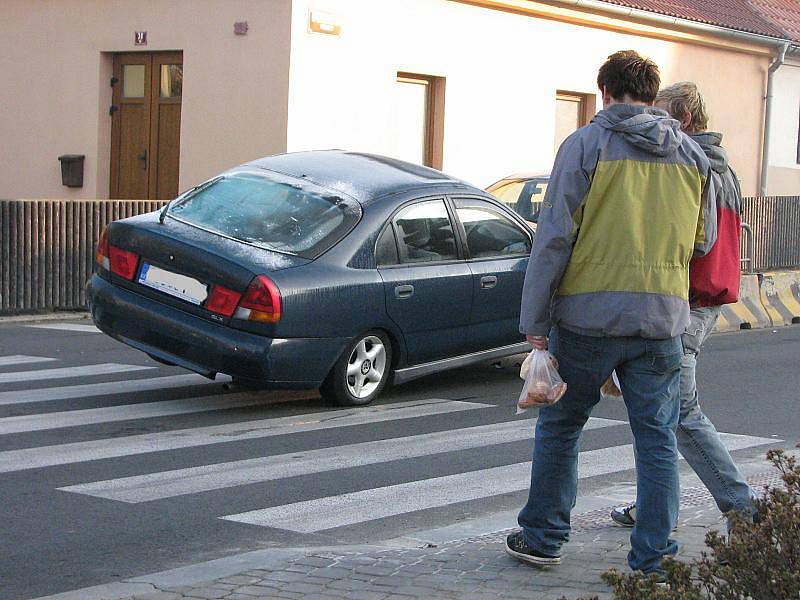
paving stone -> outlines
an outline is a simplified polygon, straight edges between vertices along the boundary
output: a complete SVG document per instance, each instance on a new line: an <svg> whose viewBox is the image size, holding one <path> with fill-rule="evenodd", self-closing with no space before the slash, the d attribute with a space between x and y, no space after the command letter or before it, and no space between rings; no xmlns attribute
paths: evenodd
<svg viewBox="0 0 800 600"><path fill-rule="evenodd" d="M219 583L238 585L247 585L255 583L261 580L263 578L254 576L242 575L236 575L234 576L228 577L218 580Z"/></svg>
<svg viewBox="0 0 800 600"><path fill-rule="evenodd" d="M336 562L335 558L324 557L314 556L308 556L299 559L295 561L293 561L292 565L298 565L314 567L327 567Z"/></svg>
<svg viewBox="0 0 800 600"><path fill-rule="evenodd" d="M209 587L205 587L203 588L199 588L193 589L190 593L191 597L206 600L218 600L230 594L231 590L225 590Z"/></svg>
<svg viewBox="0 0 800 600"><path fill-rule="evenodd" d="M283 590L276 593L274 597L284 600L300 600L304 598L304 594Z"/></svg>
<svg viewBox="0 0 800 600"><path fill-rule="evenodd" d="M275 593L280 591L278 588L270 586L242 586L236 590L236 593L247 595L255 596L259 596L270 592Z"/></svg>
<svg viewBox="0 0 800 600"><path fill-rule="evenodd" d="M366 575L370 575L376 577L387 576L394 572L395 569L392 567L384 567L377 565L360 565L355 567L354 572Z"/></svg>
<svg viewBox="0 0 800 600"><path fill-rule="evenodd" d="M286 582L299 582L304 580L307 575L308 574L281 570L282 571L275 571L263 580L266 582L273 582L277 581Z"/></svg>
<svg viewBox="0 0 800 600"><path fill-rule="evenodd" d="M135 596L136 600L181 600L184 596L179 593L168 591L159 591L161 590L152 592Z"/></svg>
<svg viewBox="0 0 800 600"><path fill-rule="evenodd" d="M324 567L318 568L310 572L309 575L318 577L322 577L330 579L336 579L349 578L352 573L351 569L342 568L338 566L333 566L329 567Z"/></svg>
<svg viewBox="0 0 800 600"><path fill-rule="evenodd" d="M385 592L367 591L354 591L347 596L348 600L383 600L387 598L390 594Z"/></svg>
<svg viewBox="0 0 800 600"><path fill-rule="evenodd" d="M286 584L280 588L282 590L301 593L318 593L324 591L324 586L317 584L311 584L304 582L286 582Z"/></svg>

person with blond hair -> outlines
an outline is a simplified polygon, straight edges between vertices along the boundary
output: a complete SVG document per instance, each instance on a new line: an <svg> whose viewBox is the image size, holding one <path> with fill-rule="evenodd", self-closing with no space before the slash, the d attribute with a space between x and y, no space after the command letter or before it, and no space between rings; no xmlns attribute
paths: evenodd
<svg viewBox="0 0 800 600"><path fill-rule="evenodd" d="M716 185L717 242L707 255L694 258L690 264L690 322L682 336L683 352L680 373L680 414L676 433L678 449L708 489L721 512L742 511L757 518L753 503L755 495L722 442L717 431L700 407L696 381L697 356L719 317L721 305L738 301L740 260L741 193L737 177L729 163L726 151L721 145L722 134L707 130L709 118L703 97L693 82L678 82L659 91L655 100L656 107L662 108L681 124L682 131L701 147L709 160ZM637 520L637 508L635 502L612 509L611 518L620 525L633 527Z"/></svg>

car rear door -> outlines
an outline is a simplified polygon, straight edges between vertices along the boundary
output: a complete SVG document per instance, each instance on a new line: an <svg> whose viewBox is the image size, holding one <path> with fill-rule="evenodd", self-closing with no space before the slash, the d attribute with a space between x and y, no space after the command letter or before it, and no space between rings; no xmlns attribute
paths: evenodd
<svg viewBox="0 0 800 600"><path fill-rule="evenodd" d="M467 260L473 277L472 288L473 297L469 331L469 346L474 351L510 345L524 340L518 329L522 289L532 244L531 234L520 222L494 203L480 198L452 198L458 226L463 237Z"/></svg>
<svg viewBox="0 0 800 600"><path fill-rule="evenodd" d="M465 353L468 348L468 333L472 299L472 272L464 260L451 215L443 198L410 202L397 212L380 235L377 246L376 258L379 272L383 280L387 312L403 333L409 364L419 364Z"/></svg>

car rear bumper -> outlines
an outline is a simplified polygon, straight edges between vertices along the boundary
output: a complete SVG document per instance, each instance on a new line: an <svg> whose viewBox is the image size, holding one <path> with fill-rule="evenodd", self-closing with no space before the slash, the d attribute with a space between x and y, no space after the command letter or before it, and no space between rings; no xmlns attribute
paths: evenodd
<svg viewBox="0 0 800 600"><path fill-rule="evenodd" d="M95 274L86 285L87 302L96 326L103 332L118 340L168 363L172 363L212 378L217 373L225 373L246 383L273 388L313 388L319 386L344 348L348 340L341 338L298 338L286 339L270 338L242 331L201 318L114 285Z"/></svg>

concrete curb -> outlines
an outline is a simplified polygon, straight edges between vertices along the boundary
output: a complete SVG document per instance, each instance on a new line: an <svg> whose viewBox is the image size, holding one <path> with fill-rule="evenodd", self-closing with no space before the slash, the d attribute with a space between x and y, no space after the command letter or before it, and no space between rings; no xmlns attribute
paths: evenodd
<svg viewBox="0 0 800 600"><path fill-rule="evenodd" d="M772 320L773 326L796 324L800 323L800 271L764 272L760 288L762 304Z"/></svg>
<svg viewBox="0 0 800 600"><path fill-rule="evenodd" d="M740 284L739 301L734 304L722 305L721 312L715 331L732 331L740 329L767 328L773 326L769 315L762 304L760 286L761 288L760 275L742 275Z"/></svg>
<svg viewBox="0 0 800 600"><path fill-rule="evenodd" d="M310 553L332 551L340 553L376 551L391 549L390 547L373 545L288 548L274 548L259 550L178 568L131 578L121 581L61 593L34 599L38 600L121 600L139 594L153 593L165 588L198 585L254 569L267 569L294 557Z"/></svg>
<svg viewBox="0 0 800 600"><path fill-rule="evenodd" d="M33 314L16 315L0 316L0 324L7 323L20 323L41 321L76 320L88 320L90 317L88 311L63 311L51 313Z"/></svg>

